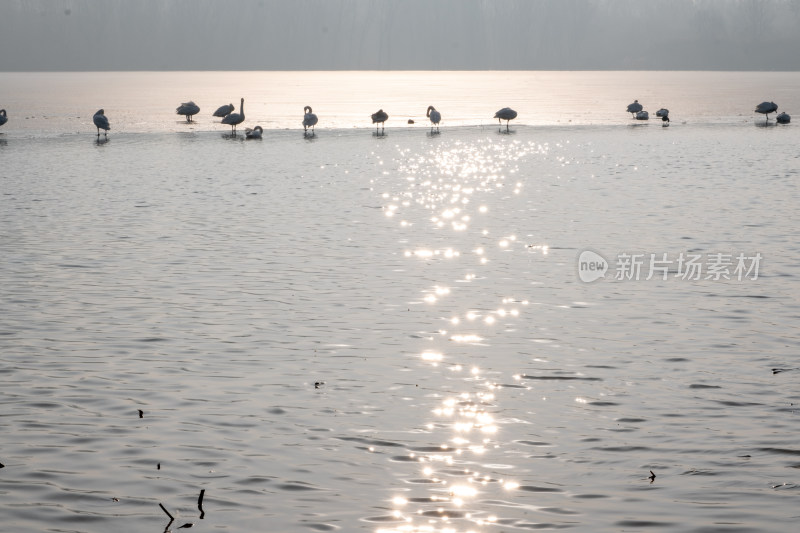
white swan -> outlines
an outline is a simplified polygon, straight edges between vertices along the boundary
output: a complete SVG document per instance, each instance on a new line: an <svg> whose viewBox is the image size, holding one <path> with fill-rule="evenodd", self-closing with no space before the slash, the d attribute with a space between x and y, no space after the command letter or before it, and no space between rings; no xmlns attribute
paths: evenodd
<svg viewBox="0 0 800 533"><path fill-rule="evenodd" d="M376 134L377 132L377 124L381 124L381 130L383 133L385 126L385 122L389 117L387 113L381 109L371 115L372 122L376 124Z"/></svg>
<svg viewBox="0 0 800 533"><path fill-rule="evenodd" d="M426 116L430 119L431 123L431 133L435 124L436 128L437 133L439 129L438 125L441 119L441 113L432 106L428 106Z"/></svg>
<svg viewBox="0 0 800 533"><path fill-rule="evenodd" d="M769 113L777 112L778 106L773 102L766 102L766 101L757 105L754 111L766 115L766 120L768 123L768 117Z"/></svg>
<svg viewBox="0 0 800 533"><path fill-rule="evenodd" d="M509 121L517 117L517 112L510 108L506 107L499 110L495 113L494 118L498 118L498 123L501 124L501 120L507 120L507 131L509 131Z"/></svg>
<svg viewBox="0 0 800 533"><path fill-rule="evenodd" d="M304 117L302 123L304 127L304 131L307 132L307 130L310 126L312 129L312 136L314 131L314 127L317 123L318 119L317 115L312 112L312 108L309 106L304 106Z"/></svg>
<svg viewBox="0 0 800 533"><path fill-rule="evenodd" d="M232 103L225 105L221 106L214 112L212 116L217 117L224 117L233 112L235 108Z"/></svg>
<svg viewBox="0 0 800 533"><path fill-rule="evenodd" d="M221 122L224 124L231 125L233 134L236 130L236 125L242 123L245 119L245 115L243 110L244 98L241 98L240 105L240 113L230 113L223 118Z"/></svg>
<svg viewBox="0 0 800 533"><path fill-rule="evenodd" d="M6 123L8 120L5 109L0 109L0 126Z"/></svg>
<svg viewBox="0 0 800 533"><path fill-rule="evenodd" d="M639 100L635 100L635 101L627 106L627 112L631 113L632 114L632 118L636 118L636 113L637 113L643 110L643 106L637 101Z"/></svg>
<svg viewBox="0 0 800 533"><path fill-rule="evenodd" d="M104 114L104 109L100 109L94 114L93 118L93 122L97 129L97 136L100 137L100 129L105 130L105 134L107 137L107 131L110 130L110 126L108 118Z"/></svg>
<svg viewBox="0 0 800 533"><path fill-rule="evenodd" d="M187 116L187 122L192 122L192 116L197 114L200 112L200 108L192 101L188 101L190 102L182 103L176 110L176 114Z"/></svg>
<svg viewBox="0 0 800 533"><path fill-rule="evenodd" d="M247 128L245 130L245 135L247 139L261 139L263 131L262 127L257 125L253 129Z"/></svg>

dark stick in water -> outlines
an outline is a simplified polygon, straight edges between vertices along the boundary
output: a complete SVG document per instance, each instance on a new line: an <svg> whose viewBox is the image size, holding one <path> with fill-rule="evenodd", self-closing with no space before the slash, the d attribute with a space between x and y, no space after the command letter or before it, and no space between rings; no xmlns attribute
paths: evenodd
<svg viewBox="0 0 800 533"><path fill-rule="evenodd" d="M200 511L200 519L204 519L204 515L205 513L202 507L203 500L205 491L205 489L201 489L200 494L198 500L198 508Z"/></svg>
<svg viewBox="0 0 800 533"><path fill-rule="evenodd" d="M174 518L169 512L163 505L164 504L159 503L160 508L162 509L171 520L172 522L174 519Z"/></svg>

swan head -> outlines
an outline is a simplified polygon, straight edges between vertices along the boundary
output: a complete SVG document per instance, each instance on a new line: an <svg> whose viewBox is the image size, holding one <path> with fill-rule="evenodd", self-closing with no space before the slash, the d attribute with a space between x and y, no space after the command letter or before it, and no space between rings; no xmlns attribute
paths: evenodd
<svg viewBox="0 0 800 533"><path fill-rule="evenodd" d="M430 117L431 112L436 110L435 109L433 106L429 105L427 109L426 116L426 117Z"/></svg>
<svg viewBox="0 0 800 533"><path fill-rule="evenodd" d="M312 109L311 106L305 106L304 108L304 112L305 114L309 114L312 113Z"/></svg>

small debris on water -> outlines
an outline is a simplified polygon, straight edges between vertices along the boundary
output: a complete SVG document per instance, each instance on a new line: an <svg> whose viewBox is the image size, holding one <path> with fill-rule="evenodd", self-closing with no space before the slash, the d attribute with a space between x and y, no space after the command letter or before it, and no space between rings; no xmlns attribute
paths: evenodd
<svg viewBox="0 0 800 533"><path fill-rule="evenodd" d="M652 474L647 478L649 478L651 483L655 480L656 476L652 470L650 470L650 474Z"/></svg>
<svg viewBox="0 0 800 533"><path fill-rule="evenodd" d="M138 410L139 418L143 418L143 414L144 414L143 410L140 409Z"/></svg>
<svg viewBox="0 0 800 533"><path fill-rule="evenodd" d="M194 524L192 523L185 523L177 528L177 529L184 528L189 528L193 527Z"/></svg>

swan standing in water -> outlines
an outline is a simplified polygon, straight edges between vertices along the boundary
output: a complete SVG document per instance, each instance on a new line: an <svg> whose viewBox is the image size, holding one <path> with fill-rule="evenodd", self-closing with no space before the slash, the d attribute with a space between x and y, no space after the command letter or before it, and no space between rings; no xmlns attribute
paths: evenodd
<svg viewBox="0 0 800 533"><path fill-rule="evenodd" d="M304 116L302 124L303 124L305 134L307 134L308 127L312 128L312 135L314 135L314 127L317 123L318 119L317 115L312 112L312 108L309 106L304 106Z"/></svg>
<svg viewBox="0 0 800 533"><path fill-rule="evenodd" d="M212 116L217 117L224 117L233 112L235 108L234 109L233 103L221 106L214 112Z"/></svg>
<svg viewBox="0 0 800 533"><path fill-rule="evenodd" d="M0 109L0 126L6 123L8 120L5 109Z"/></svg>
<svg viewBox="0 0 800 533"><path fill-rule="evenodd" d="M441 118L441 113L432 106L428 106L426 116L430 119L431 123L431 133L433 133L434 124L436 127L436 132L439 132L439 125Z"/></svg>
<svg viewBox="0 0 800 533"><path fill-rule="evenodd" d="M236 125L242 123L245 119L245 115L243 110L244 98L241 98L240 103L240 113L231 113L225 116L222 120L222 124L231 125L233 134L236 130Z"/></svg>
<svg viewBox="0 0 800 533"><path fill-rule="evenodd" d="M245 137L248 139L261 139L262 137L263 129L257 125L253 129L247 128L245 130Z"/></svg>
<svg viewBox="0 0 800 533"><path fill-rule="evenodd" d="M767 102L765 101L758 105L755 110L757 112L766 115L766 122L768 122L768 115L773 112L777 112L778 106L773 102Z"/></svg>
<svg viewBox="0 0 800 533"><path fill-rule="evenodd" d="M176 110L177 114L186 116L188 122L192 122L192 116L197 114L200 112L200 108L192 101L188 101L190 102L182 103Z"/></svg>
<svg viewBox="0 0 800 533"><path fill-rule="evenodd" d="M385 126L385 122L389 117L387 113L380 109L375 113L371 115L372 122L376 124L376 133L377 135L378 128L377 124L381 124L381 132L383 133Z"/></svg>
<svg viewBox="0 0 800 533"><path fill-rule="evenodd" d="M639 100L635 100L635 101L627 106L627 112L631 113L632 114L632 118L636 118L637 113L642 111L643 110L643 106L637 101Z"/></svg>
<svg viewBox="0 0 800 533"><path fill-rule="evenodd" d="M501 109L495 113L494 118L498 118L498 123L501 124L501 120L507 120L507 133L509 130L509 121L517 117L517 112L510 108L506 107Z"/></svg>
<svg viewBox="0 0 800 533"><path fill-rule="evenodd" d="M110 130L110 126L108 118L104 114L104 109L100 109L94 114L93 118L93 122L97 129L97 136L100 137L100 129L106 130L104 133L107 137L107 131Z"/></svg>

